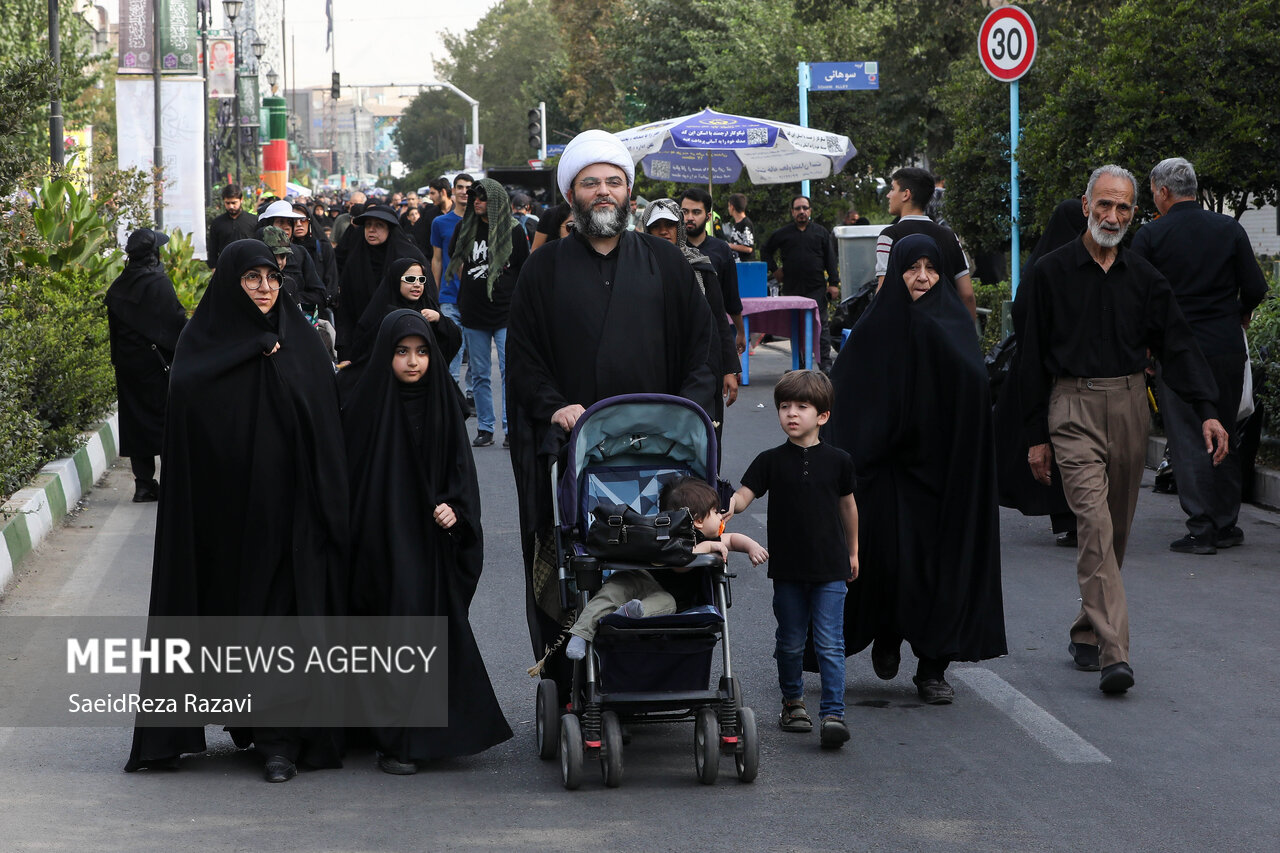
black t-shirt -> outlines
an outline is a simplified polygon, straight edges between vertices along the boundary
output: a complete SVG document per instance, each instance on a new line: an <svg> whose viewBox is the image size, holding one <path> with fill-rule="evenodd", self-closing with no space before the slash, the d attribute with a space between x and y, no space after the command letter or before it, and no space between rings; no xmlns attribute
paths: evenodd
<svg viewBox="0 0 1280 853"><path fill-rule="evenodd" d="M756 242L755 227L749 217L745 217L739 222L734 222L732 217L724 221L724 239L726 243L748 246L752 250L745 252L736 252L739 260L743 262L749 262L753 259Z"/></svg>
<svg viewBox="0 0 1280 853"><path fill-rule="evenodd" d="M528 242L521 228L513 226L511 232L512 249L506 266L494 284L492 298L489 297L487 280L489 267L488 224L479 220L471 256L465 260L459 277L458 306L463 326L479 330L497 330L507 326L511 296L520 270L529 255Z"/></svg>
<svg viewBox="0 0 1280 853"><path fill-rule="evenodd" d="M839 505L840 499L854 492L855 473L852 459L847 452L824 443L805 448L788 441L758 455L742 477L742 484L759 497L770 491L774 492L768 508L768 547L770 554L768 576L776 580L822 583L849 579L848 551Z"/></svg>

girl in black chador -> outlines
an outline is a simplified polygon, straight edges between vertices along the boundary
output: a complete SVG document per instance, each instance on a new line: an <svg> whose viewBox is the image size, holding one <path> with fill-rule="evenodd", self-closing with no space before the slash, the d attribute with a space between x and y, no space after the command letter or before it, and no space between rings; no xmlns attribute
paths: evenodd
<svg viewBox="0 0 1280 853"><path fill-rule="evenodd" d="M158 484L155 478L155 457L161 452L169 368L179 336L187 320L186 314L161 263L159 250L168 240L167 234L149 229L138 229L131 234L126 245L128 264L106 292L112 363L115 369L119 403L120 455L129 458L135 478L134 502L156 501L158 497Z"/></svg>
<svg viewBox="0 0 1280 853"><path fill-rule="evenodd" d="M348 451L353 531L351 605L353 614L367 616L439 616L448 618L448 726L373 729L380 769L399 776L415 773L419 761L478 753L512 737L495 696L468 621L468 610L482 571L483 547L478 483L459 396L448 372L448 357L437 342L433 327L420 311L399 308L382 320L368 365L344 407L343 419Z"/></svg>
<svg viewBox="0 0 1280 853"><path fill-rule="evenodd" d="M345 614L348 558L348 488L336 387L332 367L320 339L295 303L281 295L282 278L271 251L259 240L239 240L223 249L213 281L179 340L172 365L162 459L165 482L158 508L149 613L153 627L165 617L240 617L269 628L283 617ZM318 767L340 766L341 730L249 726L230 730L238 746L252 745L264 756L266 781L284 782L296 775L296 762ZM175 768L181 755L205 750L204 727L138 728L126 771L152 767Z"/></svg>

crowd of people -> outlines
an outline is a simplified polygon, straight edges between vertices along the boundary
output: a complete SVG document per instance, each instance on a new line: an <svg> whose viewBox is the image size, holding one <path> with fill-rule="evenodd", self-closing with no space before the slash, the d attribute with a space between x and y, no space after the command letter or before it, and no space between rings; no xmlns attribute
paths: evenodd
<svg viewBox="0 0 1280 853"><path fill-rule="evenodd" d="M132 461L138 501L159 500L150 610L152 615L449 615L449 726L372 730L381 769L402 775L437 757L477 753L510 737L466 618L483 568L484 537L473 449L493 445L499 420L515 478L533 657L562 684L592 629L593 614L568 614L547 579L552 517L549 458L592 403L617 394L667 393L698 403L720 431L737 394L744 335L735 266L759 249L786 292L825 302L840 291L833 242L803 194L791 198L791 220L761 241L741 195L730 196L724 241L711 235L712 197L699 188L634 209L634 161L615 135L592 129L566 145L556 176L565 204L534 217L529 197L465 173L432 182L425 210L416 195L373 202L354 192L341 212L329 202L270 200L252 215L232 188L208 235L212 284L188 322L158 262L164 234L143 229L129 236L129 265L107 294L121 406L121 452ZM1189 533L1170 547L1198 555L1241 544L1239 462L1233 451L1244 361L1241 327L1266 290L1240 226L1198 206L1192 165L1175 157L1150 171L1159 218L1121 246L1137 207L1137 179L1115 164L1096 169L1032 254L1014 306L1018 356L995 411L976 332L968 262L955 234L928 215L934 176L916 167L894 172L887 201L896 220L878 239L876 295L832 360L824 324L820 370L788 372L773 395L785 441L753 461L728 507L693 506L704 539L770 562L782 730L813 730L803 698L803 667L821 673L821 744L837 748L850 737L844 722L844 659L867 648L879 678L896 677L905 640L916 658L915 690L931 706L954 702L947 666L1005 655L998 506L1067 521L1077 548L1081 607L1069 629L1069 653L1079 669L1099 672L1102 692L1123 693L1133 685L1122 569L1149 425L1144 374L1153 355ZM231 735L262 754L268 781L291 779L298 763L327 768L341 762L343 731L249 727ZM170 766L205 747L203 729L137 729L127 769ZM723 531L723 523L769 493L767 547ZM616 591L601 607L667 610L659 581ZM501 401L490 372L497 353Z"/></svg>

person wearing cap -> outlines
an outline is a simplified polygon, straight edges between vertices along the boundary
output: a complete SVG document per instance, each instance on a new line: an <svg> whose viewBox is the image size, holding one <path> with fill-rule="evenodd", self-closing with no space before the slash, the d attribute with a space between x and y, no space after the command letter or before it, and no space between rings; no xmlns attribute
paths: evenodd
<svg viewBox="0 0 1280 853"><path fill-rule="evenodd" d="M169 369L178 338L188 318L161 263L159 249L170 239L162 232L142 228L131 233L126 244L127 266L106 291L111 360L116 374L120 434L119 455L129 458L135 481L134 503L158 500L155 458L162 450Z"/></svg>
<svg viewBox="0 0 1280 853"><path fill-rule="evenodd" d="M284 275L284 286L291 299L308 313L312 313L328 304L328 293L324 282L319 276L315 264L305 250L292 242L294 223L306 217L295 211L291 203L283 200L274 202L263 210L258 220L259 224L258 237L270 247ZM266 232L269 228L280 233L268 237Z"/></svg>
<svg viewBox="0 0 1280 853"><path fill-rule="evenodd" d="M508 418L525 558L528 619L535 657L542 658L563 624L555 582L534 584L533 557L550 530L548 466L539 463L538 453L572 428L587 406L616 394L659 393L683 396L710 412L719 383L708 361L714 326L709 307L682 252L666 240L626 228L635 166L628 149L617 137L602 130L588 130L571 140L560 159L557 181L572 210L575 226L570 235L531 254L521 271L510 305L507 345L511 412ZM544 662L544 670L562 686L566 683L563 656L558 652Z"/></svg>
<svg viewBox="0 0 1280 853"><path fill-rule="evenodd" d="M207 248L208 252L207 264L211 270L215 269L219 255L226 246L239 239L254 238L258 225L256 216L243 210L243 193L239 187L229 185L224 187L221 194L224 212L211 221L208 230Z"/></svg>
<svg viewBox="0 0 1280 853"><path fill-rule="evenodd" d="M337 346L339 358L345 358L344 352L373 292L381 282L383 271L387 265L399 258L414 258L426 266L427 260L413 242L400 227L398 214L388 205L372 204L351 220L356 237L349 232L343 242L348 248L339 281L339 301L335 315L338 335Z"/></svg>

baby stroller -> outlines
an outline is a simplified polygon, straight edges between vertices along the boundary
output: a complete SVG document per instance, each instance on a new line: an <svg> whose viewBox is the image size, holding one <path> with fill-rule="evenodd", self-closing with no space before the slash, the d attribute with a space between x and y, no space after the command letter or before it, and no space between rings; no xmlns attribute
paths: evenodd
<svg viewBox="0 0 1280 853"><path fill-rule="evenodd" d="M690 585L702 589L697 605L672 615L630 618L617 611L602 618L584 659L575 663L567 706L561 707L556 681L542 678L537 689L536 728L539 755L546 760L559 756L563 785L572 791L581 784L584 760L599 759L605 786L618 787L623 776L623 726L694 719L694 768L701 783L714 784L722 755L733 755L739 781L752 782L758 771L759 744L754 713L742 703L741 685L733 675L727 615L732 598L725 564L717 555L696 555L688 566L700 576ZM661 567L611 562L588 553L585 542L594 507L603 504L625 505L644 515L657 515L660 489L680 477L694 476L718 487L716 439L711 421L699 406L683 398L657 394L615 396L596 403L580 417L570 437L564 474L552 466L559 587L563 608L580 611L612 570L647 569L662 583ZM722 646L722 674L716 687L710 686L712 656L717 642Z"/></svg>

